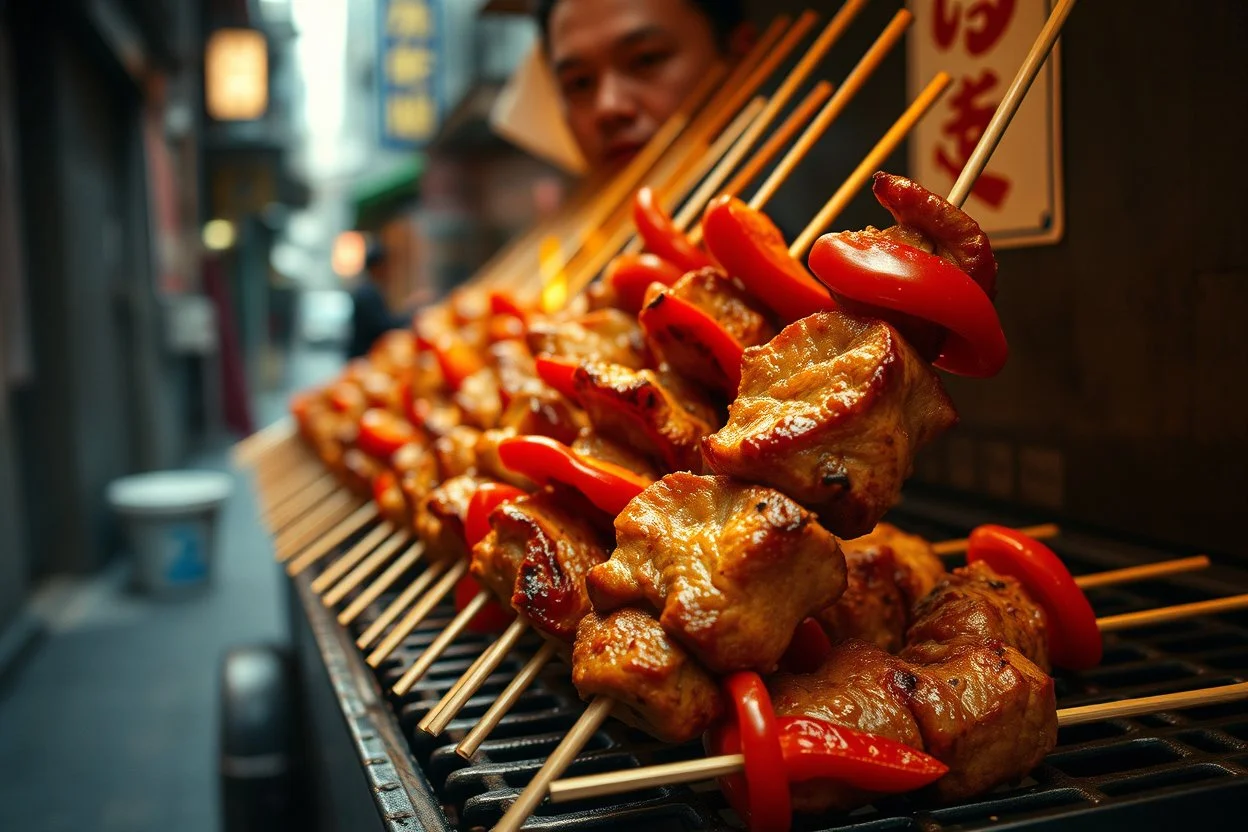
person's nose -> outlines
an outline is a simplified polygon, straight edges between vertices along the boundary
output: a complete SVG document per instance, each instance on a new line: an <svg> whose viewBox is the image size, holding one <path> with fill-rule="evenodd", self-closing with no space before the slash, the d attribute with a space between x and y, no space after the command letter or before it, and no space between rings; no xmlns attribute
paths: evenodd
<svg viewBox="0 0 1248 832"><path fill-rule="evenodd" d="M608 73L600 80L595 101L595 117L601 129L616 129L623 123L631 122L637 115L637 107L626 80L616 73Z"/></svg>

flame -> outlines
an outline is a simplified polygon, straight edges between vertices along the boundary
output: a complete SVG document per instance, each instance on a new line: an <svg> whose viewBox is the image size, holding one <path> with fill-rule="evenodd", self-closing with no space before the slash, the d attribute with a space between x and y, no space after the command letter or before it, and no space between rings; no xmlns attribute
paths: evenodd
<svg viewBox="0 0 1248 832"><path fill-rule="evenodd" d="M568 300L568 280L564 267L560 242L557 237L549 236L542 240L539 255L540 268L543 279L543 287L541 293L541 308L547 315L562 309Z"/></svg>

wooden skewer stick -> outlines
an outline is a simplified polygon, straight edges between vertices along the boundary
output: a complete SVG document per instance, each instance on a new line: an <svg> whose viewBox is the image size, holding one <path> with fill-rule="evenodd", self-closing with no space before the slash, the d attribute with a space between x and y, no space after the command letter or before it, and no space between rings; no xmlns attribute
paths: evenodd
<svg viewBox="0 0 1248 832"><path fill-rule="evenodd" d="M270 488L279 476L283 476L296 467L306 462L316 462L315 458L296 435L289 440L276 446L257 460L251 471L258 488Z"/></svg>
<svg viewBox="0 0 1248 832"><path fill-rule="evenodd" d="M337 524L331 529L327 525L307 534L307 541L285 535L278 537L275 543L279 562L288 562L295 554L314 562L379 515L379 511L375 503L369 502L356 506L357 501L340 492L321 506L321 511L316 517L318 525ZM328 505L334 501L338 506Z"/></svg>
<svg viewBox="0 0 1248 832"><path fill-rule="evenodd" d="M687 761L571 778L553 783L550 787L551 800L556 803L595 798L646 788L707 780L739 773L744 767L744 755L736 754L710 757ZM1177 710L1233 702L1248 698L1248 682L1208 688L1057 710L1058 725L1062 727L1153 714L1168 710Z"/></svg>
<svg viewBox="0 0 1248 832"><path fill-rule="evenodd" d="M338 615L337 620L340 625L347 626L394 584L397 580L418 562L424 552L423 543L415 541L384 571L380 577L365 589Z"/></svg>
<svg viewBox="0 0 1248 832"><path fill-rule="evenodd" d="M280 501L268 514L267 524L271 532L278 532L303 515L335 491L338 487L336 480L332 474L325 472L318 477L307 482L294 494Z"/></svg>
<svg viewBox="0 0 1248 832"><path fill-rule="evenodd" d="M395 621L422 595L430 584L444 573L448 565L440 561L432 564L398 595L356 641L357 648L364 650L373 644L385 631Z"/></svg>
<svg viewBox="0 0 1248 832"><path fill-rule="evenodd" d="M287 416L237 442L231 452L233 463L240 467L250 466L267 451L280 444L296 436L296 427L293 417Z"/></svg>
<svg viewBox="0 0 1248 832"><path fill-rule="evenodd" d="M705 204L716 194L720 186L773 122L866 5L867 0L847 0L830 21L770 98L761 115L753 122L716 171L705 181L691 201L692 205ZM685 230L701 211L696 208L692 211L687 207L673 219L678 229Z"/></svg>
<svg viewBox="0 0 1248 832"><path fill-rule="evenodd" d="M1097 623L1101 632L1112 632L1166 623L1187 618L1231 612L1248 608L1248 593L1232 596L1110 616L1098 619Z"/></svg>
<svg viewBox="0 0 1248 832"><path fill-rule="evenodd" d="M320 507L318 511L302 518L294 525L284 530L275 537L275 549L279 562L285 562L310 545L314 545L318 538L330 530L334 524L342 521L360 506L360 501L355 496L343 491L339 491L330 496Z"/></svg>
<svg viewBox="0 0 1248 832"><path fill-rule="evenodd" d="M455 584L467 574L469 564L467 560L459 560L447 570L430 591L418 600L401 620L385 637L367 658L366 663L374 669L381 665L428 616L433 610L454 588Z"/></svg>
<svg viewBox="0 0 1248 832"><path fill-rule="evenodd" d="M392 689L397 696L406 695L467 627L470 621L483 609L490 599L490 593L482 589L451 620L405 672L401 676Z"/></svg>
<svg viewBox="0 0 1248 832"><path fill-rule="evenodd" d="M863 87L894 46L898 43L913 20L913 15L904 9L896 13L889 24L847 76L839 88L751 199L749 205L757 210L765 205L832 123L839 116L854 97Z"/></svg>
<svg viewBox="0 0 1248 832"><path fill-rule="evenodd" d="M397 537L394 548L398 546L405 533L396 530L390 521L383 521L370 531L312 581L311 588L317 595L328 589L375 549L392 536Z"/></svg>
<svg viewBox="0 0 1248 832"><path fill-rule="evenodd" d="M930 82L833 195L790 246L789 253L795 258L800 258L813 245L815 241L857 194L889 155L893 152L905 137L943 94L951 82L951 77L946 72L939 72Z"/></svg>
<svg viewBox="0 0 1248 832"><path fill-rule="evenodd" d="M1109 585L1136 582L1205 569L1211 564L1208 556L1200 555L1187 558L1172 560L1075 577L1075 582L1080 588L1085 590Z"/></svg>
<svg viewBox="0 0 1248 832"><path fill-rule="evenodd" d="M1034 80L1047 58L1059 35L1063 25L1073 8L1076 0L1059 0L1008 89L950 192L947 200L956 207L961 207L970 194L976 180L982 172Z"/></svg>
<svg viewBox="0 0 1248 832"><path fill-rule="evenodd" d="M958 554L966 551L969 543L969 538L958 538L939 542L932 545L933 552L940 556ZM1020 528L1016 531L1035 539L1047 539L1055 537L1060 533L1060 529L1056 524L1049 523Z"/></svg>
<svg viewBox="0 0 1248 832"><path fill-rule="evenodd" d="M330 609L335 606L352 591L357 588L369 577L376 573L401 547L412 544L410 533L405 530L399 530L365 559L351 570L343 579L326 592L322 599L325 606Z"/></svg>
<svg viewBox="0 0 1248 832"><path fill-rule="evenodd" d="M517 832L545 797L552 782L559 777L607 718L614 703L610 698L598 697L591 702L581 716L505 814L494 828L494 832Z"/></svg>
<svg viewBox="0 0 1248 832"><path fill-rule="evenodd" d="M557 655L557 648L552 642L546 641L530 659L456 748L456 754L465 759L470 759L482 743L497 726L537 677L545 665Z"/></svg>
<svg viewBox="0 0 1248 832"><path fill-rule="evenodd" d="M529 625L525 619L516 617L498 639L487 647L465 673L419 723L417 727L433 736L437 736L445 729L471 697L478 691L528 629Z"/></svg>
<svg viewBox="0 0 1248 832"><path fill-rule="evenodd" d="M305 488L325 473L321 465L313 460L301 460L294 465L284 470L270 481L257 484L263 514L266 519L284 502L296 496Z"/></svg>

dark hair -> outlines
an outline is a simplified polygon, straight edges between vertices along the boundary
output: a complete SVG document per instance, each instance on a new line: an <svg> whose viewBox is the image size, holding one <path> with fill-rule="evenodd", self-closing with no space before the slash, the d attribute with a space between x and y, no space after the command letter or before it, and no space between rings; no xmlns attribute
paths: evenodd
<svg viewBox="0 0 1248 832"><path fill-rule="evenodd" d="M366 269L370 269L381 264L387 259L388 253L384 245L376 239L370 240L367 245L364 265Z"/></svg>
<svg viewBox="0 0 1248 832"><path fill-rule="evenodd" d="M746 19L744 0L685 0L695 6L708 20L711 25L718 44L722 50L727 47L729 37ZM550 15L560 0L534 0L533 4L535 16L544 42L548 39Z"/></svg>

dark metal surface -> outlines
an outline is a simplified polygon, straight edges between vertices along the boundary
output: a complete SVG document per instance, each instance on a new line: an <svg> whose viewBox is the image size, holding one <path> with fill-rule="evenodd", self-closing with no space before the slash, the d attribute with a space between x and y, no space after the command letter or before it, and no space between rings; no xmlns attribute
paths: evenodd
<svg viewBox="0 0 1248 832"><path fill-rule="evenodd" d="M390 600L385 596L345 634L300 579L297 593L310 619L367 779L388 829L489 829L575 721L582 708L562 663L552 663L469 763L455 755L454 748L539 643L534 635L520 646L438 740L424 735L415 726L492 638L478 635L461 636L406 697L394 697L388 690L454 613L445 604L375 672L367 670L352 641ZM1062 729L1057 749L1024 782L954 806L930 806L901 796L841 817L799 818L794 829L894 830L1098 828L1110 824L1150 829L1224 821L1248 796L1248 706L1247 702ZM1248 615L1227 615L1108 635L1104 664L1088 674L1058 677L1059 707L1228 684L1248 677ZM739 825L714 785L651 789L620 796L617 800L542 806L526 828L538 830L601 828L662 830L731 828ZM1248 581L1237 569L1216 568L1196 575L1088 592L1100 616L1242 592ZM693 757L703 753L697 742L674 749L610 721L571 767L571 776ZM1172 556L1069 532L1053 543L1077 574ZM984 517L937 505L909 505L897 521L934 539L960 536Z"/></svg>

